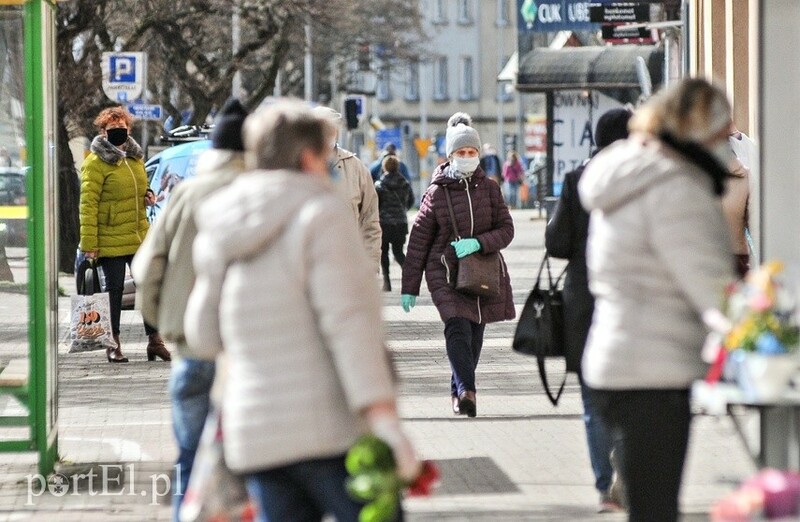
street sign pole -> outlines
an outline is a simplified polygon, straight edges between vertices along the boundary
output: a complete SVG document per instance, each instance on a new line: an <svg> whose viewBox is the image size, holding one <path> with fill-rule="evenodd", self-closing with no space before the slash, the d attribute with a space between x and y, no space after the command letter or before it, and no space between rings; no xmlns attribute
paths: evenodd
<svg viewBox="0 0 800 522"><path fill-rule="evenodd" d="M142 99L144 104L148 104L148 87L147 82L149 65L148 60L148 54L144 52L143 76L142 80L143 84ZM147 143L149 138L148 131L148 119L142 119L142 141L141 146L144 152L144 161L148 159L147 151L148 147Z"/></svg>

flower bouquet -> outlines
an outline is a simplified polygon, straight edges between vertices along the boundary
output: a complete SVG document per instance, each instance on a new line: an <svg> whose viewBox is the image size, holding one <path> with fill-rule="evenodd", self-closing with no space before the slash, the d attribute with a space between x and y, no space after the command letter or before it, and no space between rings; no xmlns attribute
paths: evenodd
<svg viewBox="0 0 800 522"><path fill-rule="evenodd" d="M800 335L795 314L795 300L777 276L784 269L780 262L769 262L750 272L746 278L730 286L727 291L725 313L731 324L731 328L723 338L718 356L709 374L709 380L717 380L721 377L736 382L751 400L774 400L784 392L790 380L800 365L797 356Z"/></svg>
<svg viewBox="0 0 800 522"><path fill-rule="evenodd" d="M424 461L422 470L418 478L412 483L404 482L396 473L396 463L391 448L381 439L372 435L365 435L360 438L348 452L344 463L349 475L345 485L352 498L365 504L359 515L359 522L391 522L397 519L401 497L405 491L410 496L429 496L438 483L440 474L437 466L432 461Z"/></svg>

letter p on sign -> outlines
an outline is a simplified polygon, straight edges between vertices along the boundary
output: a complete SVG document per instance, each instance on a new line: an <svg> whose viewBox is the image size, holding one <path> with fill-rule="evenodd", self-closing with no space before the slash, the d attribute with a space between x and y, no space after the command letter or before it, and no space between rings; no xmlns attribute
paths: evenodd
<svg viewBox="0 0 800 522"><path fill-rule="evenodd" d="M136 83L136 57L128 56L112 56L110 59L110 82L129 83Z"/></svg>

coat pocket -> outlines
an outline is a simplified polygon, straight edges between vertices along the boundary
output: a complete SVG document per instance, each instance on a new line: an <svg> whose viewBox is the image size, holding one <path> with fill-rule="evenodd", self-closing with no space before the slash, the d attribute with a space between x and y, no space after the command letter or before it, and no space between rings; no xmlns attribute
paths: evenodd
<svg viewBox="0 0 800 522"><path fill-rule="evenodd" d="M112 220L113 216L112 209L112 204L108 202L104 202L99 204L98 209L98 213L97 217L98 221L98 225L106 225L104 226L112 225Z"/></svg>

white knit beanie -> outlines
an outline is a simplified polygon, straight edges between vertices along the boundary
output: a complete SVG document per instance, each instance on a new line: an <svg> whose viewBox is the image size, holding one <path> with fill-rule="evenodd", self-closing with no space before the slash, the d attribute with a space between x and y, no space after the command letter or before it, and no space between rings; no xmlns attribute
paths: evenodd
<svg viewBox="0 0 800 522"><path fill-rule="evenodd" d="M458 122L458 124L447 128L446 133L446 154L449 158L453 152L464 147L472 147L479 151L481 150L481 141L478 132L473 128Z"/></svg>

